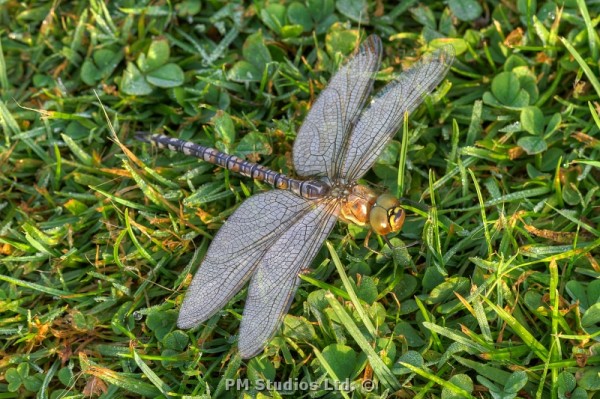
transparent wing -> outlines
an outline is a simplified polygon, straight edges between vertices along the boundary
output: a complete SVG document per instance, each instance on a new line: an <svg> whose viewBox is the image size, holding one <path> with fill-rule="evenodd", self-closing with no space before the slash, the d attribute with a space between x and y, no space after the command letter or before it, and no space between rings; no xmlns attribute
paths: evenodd
<svg viewBox="0 0 600 399"><path fill-rule="evenodd" d="M406 71L401 74L399 78L385 86L376 96L368 107L361 115L350 136L348 146L344 158L344 164L340 175L350 180L356 180L365 174L371 167L386 145L396 133L403 121L405 113L410 113L423 101L424 97L438 85L447 73L454 59L454 51L452 46L446 46L426 56Z"/></svg>
<svg viewBox="0 0 600 399"><path fill-rule="evenodd" d="M356 54L345 63L332 78L313 105L299 131L293 147L293 159L296 172L301 176L309 176L313 177L326 176L332 179L338 177L341 166L341 155L346 136L358 117L373 87L373 75L379 68L382 49L381 40L376 35L371 35L362 44Z"/></svg>
<svg viewBox="0 0 600 399"><path fill-rule="evenodd" d="M209 318L224 306L241 288L254 272L260 261L277 240L295 223L315 208L314 203L284 190L275 190L249 197L230 217L218 232L210 246L207 253L188 290L180 311L177 324L181 328L191 328Z"/></svg>
<svg viewBox="0 0 600 399"><path fill-rule="evenodd" d="M292 301L300 280L298 275L302 269L308 268L337 220L338 206L336 202L328 202L322 201L313 210L305 215L283 234L264 256L251 280L240 329L238 346L242 358L252 357L262 350L269 339L273 336L280 324Z"/></svg>

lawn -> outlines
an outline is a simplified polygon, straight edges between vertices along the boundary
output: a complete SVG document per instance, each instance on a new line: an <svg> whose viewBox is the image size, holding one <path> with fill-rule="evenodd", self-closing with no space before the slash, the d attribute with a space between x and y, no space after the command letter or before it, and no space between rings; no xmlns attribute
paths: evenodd
<svg viewBox="0 0 600 399"><path fill-rule="evenodd" d="M232 2L206 1L153 2L115 1L5 1L0 6L0 397L78 398L83 397L281 397L293 397L504 398L600 398L600 191L600 65L598 28L600 3L583 1L418 1L322 0ZM303 278L282 327L263 352L248 361L240 359L236 344L247 289L243 290L220 312L193 330L177 329L176 319L186 291L216 232L244 200L271 187L176 152L158 149L133 138L137 131L161 133L216 148L293 176L292 146L301 123L327 81L361 41L374 32L383 39L383 61L374 86L382 87L426 53L449 44L457 56L447 77L411 116L362 182L401 197L408 216L403 230L385 240L372 234L366 248L367 229L339 222Z"/></svg>

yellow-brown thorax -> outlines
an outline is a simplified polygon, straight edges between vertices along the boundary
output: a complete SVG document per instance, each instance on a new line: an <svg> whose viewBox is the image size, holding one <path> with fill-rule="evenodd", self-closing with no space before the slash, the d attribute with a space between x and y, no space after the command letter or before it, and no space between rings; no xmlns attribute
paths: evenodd
<svg viewBox="0 0 600 399"><path fill-rule="evenodd" d="M404 222L405 216L405 212L400 206L400 201L390 194L385 194L377 195L374 191L367 187L362 185L355 185L347 195L340 212L340 219L345 222L352 223L362 226L370 226L373 231L379 235L383 235L400 230Z"/></svg>

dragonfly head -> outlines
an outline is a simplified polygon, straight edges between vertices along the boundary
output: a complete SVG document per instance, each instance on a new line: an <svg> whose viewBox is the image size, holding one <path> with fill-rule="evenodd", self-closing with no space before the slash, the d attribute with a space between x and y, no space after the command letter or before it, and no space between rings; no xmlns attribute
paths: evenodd
<svg viewBox="0 0 600 399"><path fill-rule="evenodd" d="M389 233L398 231L402 228L405 218L405 210L400 206L400 202L397 198L390 194L383 194L378 196L370 211L369 220L370 225L374 232L380 235L386 235Z"/></svg>

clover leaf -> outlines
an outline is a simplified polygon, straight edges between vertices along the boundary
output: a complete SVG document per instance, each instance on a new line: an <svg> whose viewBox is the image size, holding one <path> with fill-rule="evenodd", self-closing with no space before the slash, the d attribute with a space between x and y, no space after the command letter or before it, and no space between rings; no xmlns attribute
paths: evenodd
<svg viewBox="0 0 600 399"><path fill-rule="evenodd" d="M184 72L176 63L168 63L170 55L170 49L167 39L158 39L151 43L147 52L139 55L135 63L128 62L127 67L123 74L120 84L120 90L125 94L129 95L144 96L149 94L153 91L154 87L165 88L172 88L180 86L184 83Z"/></svg>

